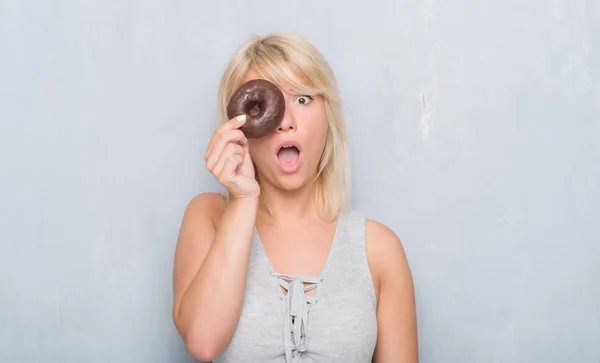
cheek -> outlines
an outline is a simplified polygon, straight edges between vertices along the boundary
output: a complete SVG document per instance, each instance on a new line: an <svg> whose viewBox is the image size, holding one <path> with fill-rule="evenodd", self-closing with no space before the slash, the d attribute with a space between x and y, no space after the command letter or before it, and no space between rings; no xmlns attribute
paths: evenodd
<svg viewBox="0 0 600 363"><path fill-rule="evenodd" d="M306 125L310 130L311 138L317 138L320 142L320 140L325 138L327 134L329 127L325 107L321 102L305 114Z"/></svg>
<svg viewBox="0 0 600 363"><path fill-rule="evenodd" d="M326 138L328 133L329 127L329 125L324 107L323 108L319 114L315 121L316 121L314 126L315 128L315 136L324 144Z"/></svg>
<svg viewBox="0 0 600 363"><path fill-rule="evenodd" d="M260 164L265 158L269 153L268 144L262 139L250 139L248 144L249 148L249 152L251 157L254 162Z"/></svg>
<svg viewBox="0 0 600 363"><path fill-rule="evenodd" d="M329 127L327 120L324 118L321 120L314 120L316 121L313 125L313 129L311 133L311 143L310 141L311 148L311 152L315 159L320 159L321 155L324 151L325 146L327 138Z"/></svg>

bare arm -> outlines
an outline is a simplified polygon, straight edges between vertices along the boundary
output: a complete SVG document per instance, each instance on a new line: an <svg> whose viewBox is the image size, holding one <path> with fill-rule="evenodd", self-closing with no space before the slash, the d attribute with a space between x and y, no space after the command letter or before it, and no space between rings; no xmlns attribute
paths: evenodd
<svg viewBox="0 0 600 363"><path fill-rule="evenodd" d="M256 198L235 199L224 208L222 198L216 194L206 193L198 196L189 205L184 216L177 244L174 266L174 301L173 312L175 324L185 343L186 348L193 357L200 360L211 361L223 350L230 340L236 326L242 306L246 279L246 274L253 230L255 224L258 202Z"/></svg>
<svg viewBox="0 0 600 363"><path fill-rule="evenodd" d="M378 338L373 359L373 363L418 363L418 348L414 290L411 272L400 240L392 230L377 222L370 220L367 223L367 250L372 270L377 281L378 299L377 315L378 327Z"/></svg>
<svg viewBox="0 0 600 363"><path fill-rule="evenodd" d="M211 361L221 352L231 339L239 318L243 300L250 247L256 219L260 189L255 177L247 139L239 128L247 121L244 114L230 120L216 129L208 145L204 159L207 168L228 191L231 201L225 206L221 196L215 193L203 193L190 202L184 216L177 244L173 274L174 294L173 319L189 353L198 360Z"/></svg>

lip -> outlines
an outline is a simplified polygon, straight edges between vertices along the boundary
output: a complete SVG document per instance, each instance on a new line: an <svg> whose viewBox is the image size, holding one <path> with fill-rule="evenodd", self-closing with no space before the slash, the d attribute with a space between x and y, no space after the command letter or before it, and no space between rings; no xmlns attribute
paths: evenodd
<svg viewBox="0 0 600 363"><path fill-rule="evenodd" d="M295 173L299 170L302 159L302 149L296 141L292 140L285 140L280 142L275 150L275 155L274 153L275 160L278 166L281 171L287 174ZM285 164L281 162L278 156L278 153L283 146L295 146L299 152L298 159L295 163L291 164Z"/></svg>
<svg viewBox="0 0 600 363"><path fill-rule="evenodd" d="M301 154L302 150L299 144L299 143L294 140L284 140L278 144L276 149L275 151L275 155L277 155L282 147L287 146L294 146L298 149Z"/></svg>

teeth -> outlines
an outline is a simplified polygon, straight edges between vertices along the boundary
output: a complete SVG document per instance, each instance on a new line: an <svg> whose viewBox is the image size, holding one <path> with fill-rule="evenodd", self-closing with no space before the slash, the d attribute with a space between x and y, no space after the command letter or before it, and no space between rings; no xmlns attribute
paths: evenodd
<svg viewBox="0 0 600 363"><path fill-rule="evenodd" d="M285 144L281 146L280 150L287 148L295 147L298 148L295 145L291 144Z"/></svg>

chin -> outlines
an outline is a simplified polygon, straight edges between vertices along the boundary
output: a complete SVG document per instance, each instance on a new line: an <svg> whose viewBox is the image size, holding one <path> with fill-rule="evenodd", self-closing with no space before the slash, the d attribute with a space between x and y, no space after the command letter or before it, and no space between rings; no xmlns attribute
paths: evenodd
<svg viewBox="0 0 600 363"><path fill-rule="evenodd" d="M305 176L299 174L295 174L289 175L280 175L276 177L273 184L278 188L287 191L293 191L301 189L307 185L309 179Z"/></svg>

